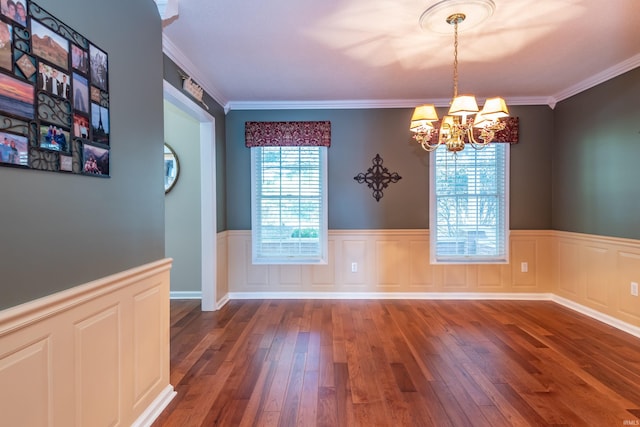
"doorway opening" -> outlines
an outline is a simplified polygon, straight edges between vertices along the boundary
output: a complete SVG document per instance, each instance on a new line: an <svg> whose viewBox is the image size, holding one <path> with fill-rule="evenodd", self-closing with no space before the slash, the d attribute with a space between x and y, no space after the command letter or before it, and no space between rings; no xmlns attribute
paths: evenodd
<svg viewBox="0 0 640 427"><path fill-rule="evenodd" d="M200 289L201 307L202 311L214 311L217 307L216 282L217 268L216 262L217 258L216 244L217 240L216 195L215 179L216 175L215 167L216 163L215 142L215 118L209 114L179 90L165 80L163 90L165 100L195 119L199 124L200 187L200 212L201 242L200 246L201 264L201 284Z"/></svg>

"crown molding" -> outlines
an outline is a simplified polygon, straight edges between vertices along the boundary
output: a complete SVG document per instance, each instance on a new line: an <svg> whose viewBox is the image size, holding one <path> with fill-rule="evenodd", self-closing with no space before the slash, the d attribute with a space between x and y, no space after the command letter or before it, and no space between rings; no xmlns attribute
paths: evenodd
<svg viewBox="0 0 640 427"><path fill-rule="evenodd" d="M554 101L552 108L554 108L556 103L589 89L636 68L640 66L640 54L636 55L586 79L556 94L551 97Z"/></svg>
<svg viewBox="0 0 640 427"><path fill-rule="evenodd" d="M224 107L225 113L228 112L228 102L218 89L201 74L196 67L163 32L162 41L163 52L179 67L202 87L209 96L220 105Z"/></svg>
<svg viewBox="0 0 640 427"><path fill-rule="evenodd" d="M299 109L348 109L401 108L413 108L417 105L427 103L431 103L438 107L449 107L451 99L440 99L426 100L422 99L386 100L354 100L332 101L230 101L228 104L229 110L276 110ZM506 99L508 105L549 105L550 97L515 97ZM478 102L481 104L486 100L478 98Z"/></svg>

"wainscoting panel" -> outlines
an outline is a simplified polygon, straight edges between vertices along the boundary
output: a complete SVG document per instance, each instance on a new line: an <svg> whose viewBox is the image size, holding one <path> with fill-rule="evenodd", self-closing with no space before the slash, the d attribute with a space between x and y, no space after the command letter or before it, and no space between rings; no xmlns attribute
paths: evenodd
<svg viewBox="0 0 640 427"><path fill-rule="evenodd" d="M588 245L584 247L584 264L585 298L591 302L593 306L605 311L610 303L609 289L613 278L609 276L611 271L610 267L614 265L614 253L605 247L600 247L593 245Z"/></svg>
<svg viewBox="0 0 640 427"><path fill-rule="evenodd" d="M554 234L552 270L554 274L554 294L578 304L636 327L640 327L640 297L632 296L630 290L631 282L640 283L640 241L635 240L557 231Z"/></svg>
<svg viewBox="0 0 640 427"><path fill-rule="evenodd" d="M329 230L329 259L327 265L299 266L251 265L251 231L232 231L227 233L229 252L228 265L230 294L287 292L292 293L348 294L421 293L441 292L468 293L548 293L551 289L550 233L546 231L511 231L511 253L517 264L483 265L457 264L431 265L429 261L429 230ZM521 272L521 262L528 262L528 272Z"/></svg>
<svg viewBox="0 0 640 427"><path fill-rule="evenodd" d="M406 282L403 277L406 270L397 267L403 266L403 261L406 257L408 252L400 240L380 240L375 243L375 252L376 282L378 290L390 290L395 291L401 288L402 282Z"/></svg>
<svg viewBox="0 0 640 427"><path fill-rule="evenodd" d="M120 305L116 305L94 313L89 317L75 324L75 379L76 417L80 425L112 426L121 424L120 403L119 395L123 378L121 353L122 330Z"/></svg>
<svg viewBox="0 0 640 427"><path fill-rule="evenodd" d="M579 286L582 281L580 277L584 269L584 265L581 261L580 254L580 245L566 239L562 239L556 242L556 256L554 257L557 261L562 260L562 262L556 262L556 266L555 283L558 291L570 298L575 298L580 295Z"/></svg>
<svg viewBox="0 0 640 427"><path fill-rule="evenodd" d="M408 285L411 292L432 292L436 289L433 277L434 270L429 261L430 257L429 242L427 235L422 239L414 238L409 241L409 250L408 259L410 271L409 281Z"/></svg>
<svg viewBox="0 0 640 427"><path fill-rule="evenodd" d="M321 265L313 265L311 268L311 283L314 290L321 290L329 286L333 286L336 280L336 272L331 266L335 265L335 242L331 240L328 243L328 260L327 264Z"/></svg>
<svg viewBox="0 0 640 427"><path fill-rule="evenodd" d="M505 277L508 273L508 269L501 264L485 264L477 266L477 281L478 279L477 287L484 292L489 292L497 290L502 290L508 281L507 277ZM518 285L515 282L514 287Z"/></svg>
<svg viewBox="0 0 640 427"><path fill-rule="evenodd" d="M133 344L134 378L134 403L137 407L142 403L152 390L156 389L161 381L165 362L164 357L157 357L163 355L163 335L166 331L163 322L163 301L162 286L158 284L134 296L133 303Z"/></svg>
<svg viewBox="0 0 640 427"><path fill-rule="evenodd" d="M640 297L632 296L630 290L631 286L631 282L636 282L640 288L640 246L635 253L627 250L617 250L617 269L618 273L615 286L612 287L615 289L615 294L619 303L619 310L626 315L638 320L638 324L640 324Z"/></svg>
<svg viewBox="0 0 640 427"><path fill-rule="evenodd" d="M135 268L8 309L0 312L0 424L10 426L116 426L149 425L175 393L169 383L169 287L171 260L166 259Z"/></svg>
<svg viewBox="0 0 640 427"><path fill-rule="evenodd" d="M227 232L219 232L217 235L217 247L216 254L217 258L216 273L216 309L220 308L227 302L229 290L228 283L229 285L228 268L228 236Z"/></svg>
<svg viewBox="0 0 640 427"><path fill-rule="evenodd" d="M3 422L7 420L20 420L20 424L6 424L10 425L39 426L53 425L53 377L50 364L51 356L51 348L50 337L46 336L31 342L26 342L22 340L18 343L11 339L0 340L2 351L0 355L0 411ZM5 340L10 345L4 347Z"/></svg>

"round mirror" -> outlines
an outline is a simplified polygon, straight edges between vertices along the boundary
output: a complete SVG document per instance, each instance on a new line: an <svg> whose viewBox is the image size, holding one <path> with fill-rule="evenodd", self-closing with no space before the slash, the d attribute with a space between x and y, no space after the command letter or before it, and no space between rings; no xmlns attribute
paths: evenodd
<svg viewBox="0 0 640 427"><path fill-rule="evenodd" d="M178 158L175 152L169 145L165 143L164 146L164 178L165 194L169 192L173 187L178 179L179 173L179 163Z"/></svg>

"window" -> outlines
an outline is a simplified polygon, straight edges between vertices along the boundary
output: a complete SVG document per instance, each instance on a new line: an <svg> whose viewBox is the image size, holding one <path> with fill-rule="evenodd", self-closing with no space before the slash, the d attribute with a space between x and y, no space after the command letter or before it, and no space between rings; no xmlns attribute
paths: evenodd
<svg viewBox="0 0 640 427"><path fill-rule="evenodd" d="M326 198L327 160L327 147L319 146L266 146L251 148L252 182L252 242L253 262L257 264L304 264L325 263L327 258L327 207Z"/></svg>
<svg viewBox="0 0 640 427"><path fill-rule="evenodd" d="M430 184L430 221L431 263L503 263L508 261L508 219L509 143L493 143L481 150L474 149L469 146L456 154L449 152L442 146L431 153Z"/></svg>

